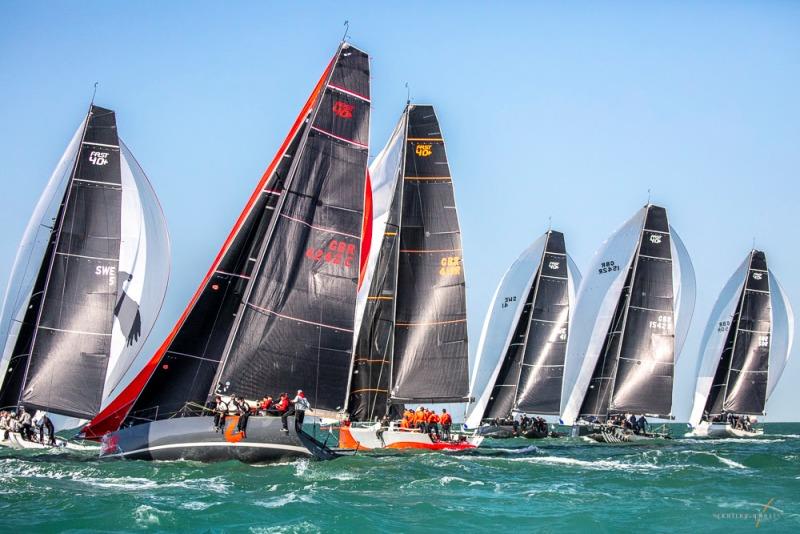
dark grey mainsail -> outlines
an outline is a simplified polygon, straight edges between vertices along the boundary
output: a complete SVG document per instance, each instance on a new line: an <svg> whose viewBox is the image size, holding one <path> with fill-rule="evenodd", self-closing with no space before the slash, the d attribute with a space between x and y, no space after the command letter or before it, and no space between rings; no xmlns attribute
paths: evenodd
<svg viewBox="0 0 800 534"><path fill-rule="evenodd" d="M112 330L118 290L122 190L120 171L120 150L114 111L91 105L81 144L51 235L50 240L12 356L10 368L2 388L2 405L24 403L27 407L75 417L92 417L100 408L111 347Z"/></svg>
<svg viewBox="0 0 800 534"><path fill-rule="evenodd" d="M559 415L569 319L569 269L563 233L550 230L546 235L546 239L534 278L496 380L482 419L505 418L516 412L543 415Z"/></svg>
<svg viewBox="0 0 800 534"><path fill-rule="evenodd" d="M608 332L580 410L580 417L587 418L591 416L603 419L610 413L635 413L670 418L671 411L675 353L674 316L674 298L670 230L665 208L648 205L635 255L631 264Z"/></svg>
<svg viewBox="0 0 800 534"><path fill-rule="evenodd" d="M558 415L560 410L563 378L569 327L569 269L564 236L562 232L550 231L536 282L536 292L525 345L525 351L518 383L515 410L520 412L545 415Z"/></svg>
<svg viewBox="0 0 800 534"><path fill-rule="evenodd" d="M456 402L465 400L468 395L468 360L465 285L460 231L451 176L440 126L432 106L409 105L408 115L397 282L395 332L390 394L393 403L414 402Z"/></svg>
<svg viewBox="0 0 800 534"><path fill-rule="evenodd" d="M714 417L725 412L758 415L763 414L766 404L771 335L771 299L769 273L765 253L754 249L750 255L746 281L743 285L730 329L713 380L704 411L708 415Z"/></svg>

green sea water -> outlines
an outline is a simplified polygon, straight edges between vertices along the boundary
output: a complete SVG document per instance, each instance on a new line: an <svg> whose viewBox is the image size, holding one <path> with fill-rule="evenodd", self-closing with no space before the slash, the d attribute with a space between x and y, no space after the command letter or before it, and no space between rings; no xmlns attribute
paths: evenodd
<svg viewBox="0 0 800 534"><path fill-rule="evenodd" d="M0 450L0 532L175 531L206 532L575 532L657 531L734 532L765 531L800 532L800 424L770 424L763 438L721 440L677 439L656 444L599 445L579 439L487 440L478 451L451 453L397 453L378 457L363 455L326 462L298 460L260 466L229 462L209 465L188 462L99 461L90 453ZM682 433L684 427L675 424L673 433Z"/></svg>

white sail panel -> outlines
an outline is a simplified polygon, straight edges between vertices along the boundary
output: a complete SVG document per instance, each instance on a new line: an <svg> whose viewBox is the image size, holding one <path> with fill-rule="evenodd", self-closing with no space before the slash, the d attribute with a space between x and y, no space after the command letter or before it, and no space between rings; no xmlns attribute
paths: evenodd
<svg viewBox="0 0 800 534"><path fill-rule="evenodd" d="M164 300L170 271L170 246L167 226L162 209L147 177L125 144L120 139L122 195L121 240L118 279L118 300L115 310L110 356L103 395L103 408L114 397L117 390L126 385L121 382L139 353L154 325Z"/></svg>
<svg viewBox="0 0 800 534"><path fill-rule="evenodd" d="M86 123L85 118L76 131L51 176L43 192L29 221L18 249L6 291L0 321L0 339L5 340L0 361L0 377L5 375L12 352L15 346L20 326L31 296L31 292L43 260L55 220L78 154L83 131Z"/></svg>
<svg viewBox="0 0 800 534"><path fill-rule="evenodd" d="M696 280L693 265L687 250L683 242L674 227L670 224L673 278L674 284L674 314L675 330L674 353L674 362L677 363L687 336L693 315L696 298Z"/></svg>
<svg viewBox="0 0 800 534"><path fill-rule="evenodd" d="M359 332L371 284L384 236L390 208L396 189L398 174L403 164L404 137L406 129L407 116L404 112L402 117L385 146L375 158L369 168L372 193L373 224L370 251L363 280L358 292L356 301L355 332ZM354 347L358 337L354 336Z"/></svg>
<svg viewBox="0 0 800 534"><path fill-rule="evenodd" d="M783 372L790 355L794 336L794 317L793 310L786 294L773 272L769 270L771 294L772 330L770 344L770 351L768 367L768 381L766 395L768 400L777 384Z"/></svg>
<svg viewBox="0 0 800 534"><path fill-rule="evenodd" d="M511 266L503 276L494 294L482 328L472 373L469 395L477 399L472 405L466 423L469 428L477 428L480 424L482 415L488 403L494 384L503 362L503 358L507 350L542 258L548 235L544 234L530 245Z"/></svg>
<svg viewBox="0 0 800 534"><path fill-rule="evenodd" d="M646 206L641 209L609 238L594 255L579 289L574 314L572 318L565 366L562 402L562 419L565 424L572 424L577 417L622 290L628 270L634 257L647 210Z"/></svg>
<svg viewBox="0 0 800 534"><path fill-rule="evenodd" d="M748 270L750 259L749 255L729 279L720 294L713 308L700 345L701 349L697 366L697 376L692 409L689 422L694 426L700 423L720 358L726 342L730 328L734 328L733 319Z"/></svg>

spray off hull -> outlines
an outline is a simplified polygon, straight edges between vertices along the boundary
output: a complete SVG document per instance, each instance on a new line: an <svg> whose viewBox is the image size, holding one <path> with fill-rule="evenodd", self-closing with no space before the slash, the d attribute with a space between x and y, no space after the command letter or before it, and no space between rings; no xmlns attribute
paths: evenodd
<svg viewBox="0 0 800 534"><path fill-rule="evenodd" d="M237 460L247 463L261 463L290 458L311 457L311 453L300 440L294 427L294 417L289 420L289 432L283 432L280 418L255 416L249 418L245 434L237 431L238 416L230 416L226 419L224 431L215 431L214 418L210 416L192 416L145 423L118 430L104 437L101 458L126 458L144 460L191 460L205 462Z"/></svg>

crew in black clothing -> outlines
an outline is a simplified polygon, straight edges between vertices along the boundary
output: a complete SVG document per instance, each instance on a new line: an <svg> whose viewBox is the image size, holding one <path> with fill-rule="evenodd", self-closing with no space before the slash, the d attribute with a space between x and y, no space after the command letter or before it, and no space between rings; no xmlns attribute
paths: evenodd
<svg viewBox="0 0 800 534"><path fill-rule="evenodd" d="M214 408L215 412L214 422L215 430L218 431L223 430L225 422L226 417L229 409L228 403L224 402L221 396L217 395L215 398L215 404Z"/></svg>
<svg viewBox="0 0 800 534"><path fill-rule="evenodd" d="M250 406L243 397L239 397L236 403L237 409L237 414L239 417L237 428L237 431L243 434L243 437L246 437L246 430L247 424L250 414Z"/></svg>

